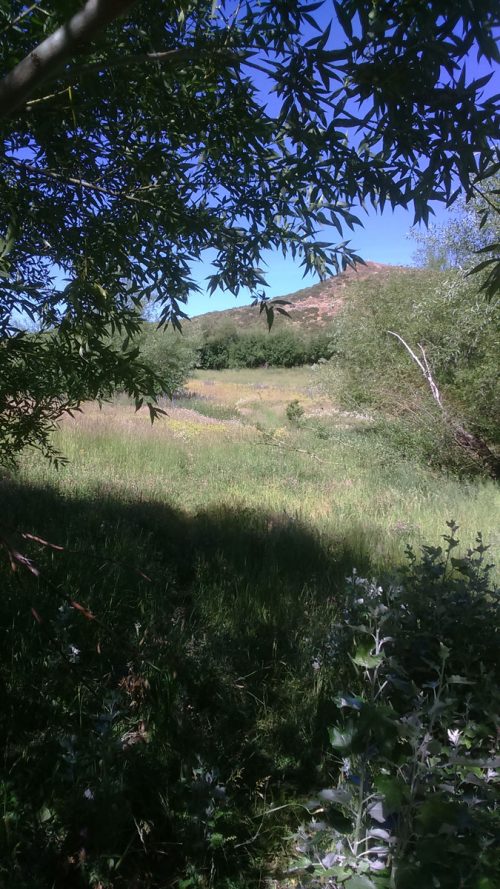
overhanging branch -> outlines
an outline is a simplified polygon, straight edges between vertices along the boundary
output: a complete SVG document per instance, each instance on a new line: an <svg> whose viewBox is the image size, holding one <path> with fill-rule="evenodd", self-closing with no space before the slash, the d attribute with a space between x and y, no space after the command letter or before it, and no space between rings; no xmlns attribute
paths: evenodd
<svg viewBox="0 0 500 889"><path fill-rule="evenodd" d="M0 116L9 114L21 106L43 82L56 73L59 68L64 64L81 45L89 42L109 24L125 13L136 0L87 0L85 6L68 21L35 48L0 81Z"/></svg>
<svg viewBox="0 0 500 889"><path fill-rule="evenodd" d="M130 201L150 206L156 210L165 208L158 204L130 193L108 188L92 182L79 178L61 174L53 170L41 168L24 161L9 157L4 157L2 161L33 175L58 181L64 184L77 186L83 189L98 193L108 197L118 198L122 200Z"/></svg>

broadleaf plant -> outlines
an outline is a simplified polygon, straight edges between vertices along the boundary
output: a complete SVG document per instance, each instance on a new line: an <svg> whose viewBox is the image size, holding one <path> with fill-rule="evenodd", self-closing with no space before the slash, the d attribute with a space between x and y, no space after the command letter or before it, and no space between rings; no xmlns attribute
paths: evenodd
<svg viewBox="0 0 500 889"><path fill-rule="evenodd" d="M336 787L325 788L308 805L315 818L301 828L295 842L302 857L305 881L338 889L418 889L430 885L446 889L493 889L500 881L500 865L497 852L500 821L498 730L500 723L500 701L497 664L499 591L491 587L487 550L479 534L475 547L458 559L452 555L458 549L457 525L450 521L444 547L424 547L421 561L409 550L409 567L403 576L381 585L354 574L348 581L345 621L335 629L338 644L363 655L350 657L353 666L349 691L337 697L338 722L329 729L333 773L338 772Z"/></svg>

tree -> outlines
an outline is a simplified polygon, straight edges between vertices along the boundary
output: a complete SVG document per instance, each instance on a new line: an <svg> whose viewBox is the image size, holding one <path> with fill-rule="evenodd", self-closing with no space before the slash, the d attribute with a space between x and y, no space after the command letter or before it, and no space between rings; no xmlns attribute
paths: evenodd
<svg viewBox="0 0 500 889"><path fill-rule="evenodd" d="M358 259L346 240L332 246L316 238L323 225L334 225L340 234L360 223L352 210L357 204L414 206L416 221L429 219L429 201L442 200L448 205L494 171L498 117L496 101L483 95L489 76L470 80L465 63L473 50L491 65L499 59L493 33L497 4L489 0L468 4L414 0L348 0L333 3L336 17L329 23L330 3L264 0L242 4L204 0L88 0L82 8L76 0L57 0L49 6L0 0L3 33L0 57L6 76L0 84L1 173L0 190L0 275L0 461L13 460L23 444L32 443L50 453L50 428L60 415L87 398L105 398L118 386L155 412L154 400L166 384L143 363L133 343L141 327L139 308L147 298L157 301L162 323L179 324L188 295L195 288L191 267L210 250L214 269L208 284L237 293L245 285L261 299L263 251L271 247L300 258L304 269L326 275ZM21 331L20 317L32 319L40 333L34 336Z"/></svg>
<svg viewBox="0 0 500 889"><path fill-rule="evenodd" d="M456 202L453 213L445 223L439 226L433 225L425 231L414 231L413 236L417 244L417 250L414 258L419 266L440 270L457 268L469 270L478 264L478 253L498 253L500 238L500 181L498 176L483 183L480 188L476 187L473 197L467 202L462 195Z"/></svg>
<svg viewBox="0 0 500 889"><path fill-rule="evenodd" d="M344 309L335 324L334 341L337 354L321 376L327 392L347 408L367 410L382 426L386 446L392 444L405 455L463 474L485 470L496 478L500 478L500 389L498 373L498 356L500 341L500 303L479 291L485 274L474 277L456 269L445 272L436 270L396 269L384 280L375 277L352 288Z"/></svg>

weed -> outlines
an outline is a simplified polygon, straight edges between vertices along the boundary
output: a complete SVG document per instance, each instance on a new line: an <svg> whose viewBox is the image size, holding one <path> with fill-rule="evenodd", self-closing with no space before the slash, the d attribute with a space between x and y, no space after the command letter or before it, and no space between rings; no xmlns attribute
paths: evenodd
<svg viewBox="0 0 500 889"><path fill-rule="evenodd" d="M290 401L286 408L286 414L287 418L292 425L300 426L304 416L305 412L298 399Z"/></svg>
<svg viewBox="0 0 500 889"><path fill-rule="evenodd" d="M458 525L451 521L444 546L423 546L421 561L408 549L409 568L400 575L387 579L383 586L354 574L349 581L343 621L332 628L319 669L336 668L339 658L351 660L347 684L335 700L339 715L330 730L336 785L325 788L307 805L315 819L303 825L297 836L297 847L301 854L298 865L308 882L314 876L314 885L341 885L347 889L403 889L424 886L494 887L500 878L496 841L500 824L500 798L496 788L495 749L500 707L497 660L500 592L491 586L491 569L481 535L464 557L456 558Z"/></svg>

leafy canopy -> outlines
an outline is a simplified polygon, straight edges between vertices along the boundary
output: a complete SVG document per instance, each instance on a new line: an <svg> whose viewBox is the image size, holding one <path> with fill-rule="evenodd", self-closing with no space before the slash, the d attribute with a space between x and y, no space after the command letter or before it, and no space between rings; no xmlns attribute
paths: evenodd
<svg viewBox="0 0 500 889"><path fill-rule="evenodd" d="M496 100L482 96L489 78L470 79L465 63L472 50L491 65L499 56L493 36L497 3L485 0L472 4L415 0L346 0L332 4L291 0L253 2L89 0L83 8L74 0L29 3L0 0L1 70L7 75L0 85L0 275L0 461L9 462L27 442L51 452L48 431L59 415L87 398L105 398L116 386L152 404L164 386L131 345L141 326L140 309L145 299L157 301L162 323L179 324L188 295L194 288L192 265L206 256L214 263L208 286L237 293L244 286L262 299L264 250L277 248L299 259L305 270L327 275L357 259L346 241L332 246L317 238L323 225L334 225L340 236L359 222L352 210L357 205L414 207L416 220L428 221L430 200L453 203L461 189L471 195L474 183L495 172ZM20 318L29 318L41 333L30 337L20 330Z"/></svg>

